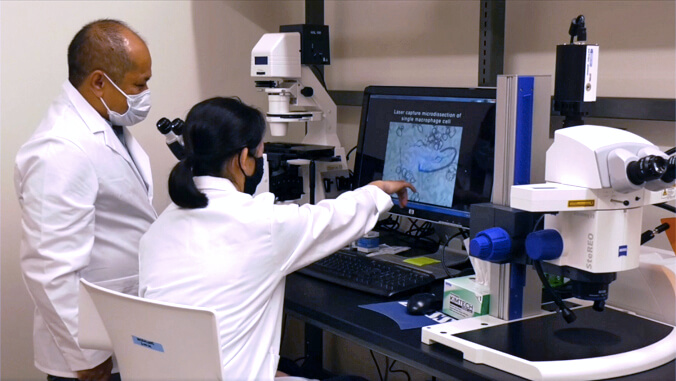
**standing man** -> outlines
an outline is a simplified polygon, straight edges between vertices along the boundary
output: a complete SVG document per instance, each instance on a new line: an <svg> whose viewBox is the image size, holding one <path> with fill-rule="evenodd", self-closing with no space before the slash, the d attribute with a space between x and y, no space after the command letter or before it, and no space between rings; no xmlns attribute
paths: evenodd
<svg viewBox="0 0 676 381"><path fill-rule="evenodd" d="M150 94L147 84L151 76L151 57L145 42L124 23L114 20L98 20L83 27L74 37L68 48L69 79L63 85L63 91L50 107L34 134L21 148L16 156L15 187L22 210L21 266L25 283L36 306L34 317L34 343L35 367L48 374L47 380L108 380L111 375L112 363L110 352L80 348L77 340L79 279L84 278L108 288L135 295L138 288L138 246L140 238L157 216L152 204L152 180L148 157L126 127L142 121L150 111Z"/></svg>

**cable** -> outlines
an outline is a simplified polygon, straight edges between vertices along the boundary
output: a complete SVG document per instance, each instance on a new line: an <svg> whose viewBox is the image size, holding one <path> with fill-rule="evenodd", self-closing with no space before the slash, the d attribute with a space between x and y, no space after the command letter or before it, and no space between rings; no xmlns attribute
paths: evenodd
<svg viewBox="0 0 676 381"><path fill-rule="evenodd" d="M571 323L576 320L576 316L573 311L568 308L563 301L561 297L550 285L548 280L545 275L542 265L541 261L537 260L533 260L533 266L545 289L550 295L555 303L559 308L561 312L563 317L567 323ZM544 220L545 215L542 214L535 223L532 231L535 232Z"/></svg>
<svg viewBox="0 0 676 381"><path fill-rule="evenodd" d="M559 294L554 291L545 276L542 266L541 261L533 261L533 265L544 287L550 294L553 299L554 303L558 306L561 312L563 317L567 323L571 323L576 320L576 316L573 311L568 308L562 300Z"/></svg>
<svg viewBox="0 0 676 381"><path fill-rule="evenodd" d="M658 204L652 204L655 206L666 210L671 212L676 213L676 209L675 207L665 203L660 203Z"/></svg>
<svg viewBox="0 0 676 381"><path fill-rule="evenodd" d="M379 377L380 380L383 381L383 376L380 369L379 365L375 357L373 350L369 350L370 353L375 365L376 366Z"/></svg>
<svg viewBox="0 0 676 381"><path fill-rule="evenodd" d="M394 360L390 365L388 368L388 371L394 373L402 373L406 375L408 381L411 381L411 377L409 373L405 370L401 369L393 369L394 365L396 364L397 360Z"/></svg>
<svg viewBox="0 0 676 381"><path fill-rule="evenodd" d="M355 146L349 150L346 155L346 161L348 161L350 157L350 154L357 149L357 146Z"/></svg>
<svg viewBox="0 0 676 381"><path fill-rule="evenodd" d="M393 220L392 215L389 215L386 219L379 221L378 220L377 227L380 229L392 231L397 231L400 225L399 220L399 216L397 216Z"/></svg>
<svg viewBox="0 0 676 381"><path fill-rule="evenodd" d="M435 252L440 244L440 240L435 240L429 237L435 234L435 230L433 224L430 222L426 222L419 226L416 221L409 218L411 224L406 232L398 232L399 223L394 227L386 227L388 230L397 232L398 235L407 239L414 240L406 244L413 247L421 245L423 241L435 247ZM398 215L396 219L400 219ZM378 227L383 226L379 224Z"/></svg>
<svg viewBox="0 0 676 381"><path fill-rule="evenodd" d="M676 147L672 147L672 148L664 152L666 153L664 154L671 155L673 154L676 153Z"/></svg>
<svg viewBox="0 0 676 381"><path fill-rule="evenodd" d="M543 221L545 216L546 215L542 214L535 223L533 228L532 232L535 232ZM542 228L544 229L544 225Z"/></svg>
<svg viewBox="0 0 676 381"><path fill-rule="evenodd" d="M417 232L418 227L417 224L417 220L414 220L409 218L410 225L408 229L404 234L411 236L413 235L416 230Z"/></svg>
<svg viewBox="0 0 676 381"><path fill-rule="evenodd" d="M431 222L427 221L420 226L418 226L417 220L409 218L411 224L408 230L403 234L414 239L419 240L426 240L438 246L440 244L440 240L434 240L429 237L435 234L434 226Z"/></svg>

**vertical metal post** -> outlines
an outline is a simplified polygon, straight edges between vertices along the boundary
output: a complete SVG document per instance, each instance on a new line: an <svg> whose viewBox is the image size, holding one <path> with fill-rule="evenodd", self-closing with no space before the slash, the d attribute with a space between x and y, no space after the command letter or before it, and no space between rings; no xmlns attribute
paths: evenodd
<svg viewBox="0 0 676 381"><path fill-rule="evenodd" d="M504 41L505 19L505 0L482 0L480 3L480 28L479 51L479 67L478 86L484 86L493 87L497 86L497 75L503 74L504 66Z"/></svg>
<svg viewBox="0 0 676 381"><path fill-rule="evenodd" d="M305 352L306 358L304 365L305 370L312 374L317 374L322 373L323 367L323 334L322 330L306 322L305 327ZM305 0L305 24L324 25L324 0ZM314 177L315 168L312 164L309 169L310 173L310 183L312 188L314 188ZM323 77L324 69L320 64L317 68ZM313 189L310 196L314 199L314 189Z"/></svg>
<svg viewBox="0 0 676 381"><path fill-rule="evenodd" d="M305 23L309 24L322 25L324 24L324 0L305 0Z"/></svg>

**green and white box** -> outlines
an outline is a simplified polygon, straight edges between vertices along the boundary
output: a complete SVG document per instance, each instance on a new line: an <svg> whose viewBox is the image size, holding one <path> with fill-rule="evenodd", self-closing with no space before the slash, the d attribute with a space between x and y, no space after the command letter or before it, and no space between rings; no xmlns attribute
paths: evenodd
<svg viewBox="0 0 676 381"><path fill-rule="evenodd" d="M476 278L472 275L463 277L445 279L444 290L444 294L442 311L446 314L456 319L463 319L487 314L489 310L490 295L488 286L478 284L473 280Z"/></svg>

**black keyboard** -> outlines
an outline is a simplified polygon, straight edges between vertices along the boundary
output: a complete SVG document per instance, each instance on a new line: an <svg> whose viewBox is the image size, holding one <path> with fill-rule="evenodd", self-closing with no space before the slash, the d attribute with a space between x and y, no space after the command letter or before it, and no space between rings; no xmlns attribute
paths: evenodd
<svg viewBox="0 0 676 381"><path fill-rule="evenodd" d="M432 283L435 279L433 275L393 263L378 260L358 254L344 251L339 251L298 271L299 273L320 279L346 287L381 296L390 297L409 291L417 289Z"/></svg>

